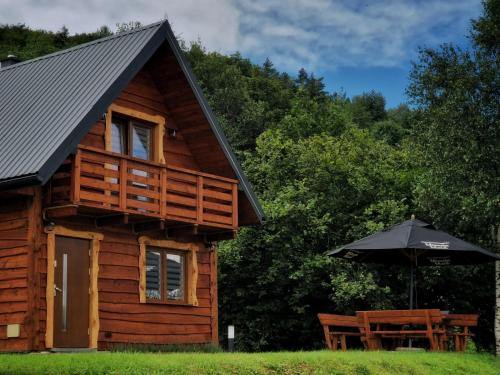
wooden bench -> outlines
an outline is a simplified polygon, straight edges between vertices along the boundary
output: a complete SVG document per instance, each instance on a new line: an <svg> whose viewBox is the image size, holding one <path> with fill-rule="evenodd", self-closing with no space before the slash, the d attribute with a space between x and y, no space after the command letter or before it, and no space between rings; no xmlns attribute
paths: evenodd
<svg viewBox="0 0 500 375"><path fill-rule="evenodd" d="M466 350L469 337L474 335L469 331L470 327L476 327L478 320L478 314L443 314L444 335L441 336L441 347L445 349L448 347L448 342L450 338L453 339L454 343L455 351L459 352L463 352Z"/></svg>
<svg viewBox="0 0 500 375"><path fill-rule="evenodd" d="M418 310L389 310L367 311L360 311L356 313L359 324L363 327L366 339L367 350L378 350L382 349L382 338L387 338L401 340L410 338L427 339L431 350L438 350L441 337L444 333L442 326L442 316L440 310L436 309L422 309Z"/></svg>
<svg viewBox="0 0 500 375"><path fill-rule="evenodd" d="M364 344L364 336L362 332L362 328L360 327L356 316L350 316L330 314L320 314L317 315L323 328L326 343L329 348L335 352L338 348L339 341L343 352L347 350L346 337L351 336L360 337L362 343ZM338 331L336 330L332 331L329 329L334 327L342 327L344 330ZM345 330L347 328L354 329L351 331Z"/></svg>

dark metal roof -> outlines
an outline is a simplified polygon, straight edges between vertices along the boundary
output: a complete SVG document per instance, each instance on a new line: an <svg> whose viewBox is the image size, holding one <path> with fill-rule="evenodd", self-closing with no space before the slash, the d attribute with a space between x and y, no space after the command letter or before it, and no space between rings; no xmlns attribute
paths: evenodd
<svg viewBox="0 0 500 375"><path fill-rule="evenodd" d="M128 32L115 35L0 69L0 188L15 185L19 186L36 183L45 183L69 154L73 151L92 125L133 78L166 39L172 49L212 129L218 140L259 220L263 218L263 211L225 137L206 101L167 21L163 21Z"/></svg>

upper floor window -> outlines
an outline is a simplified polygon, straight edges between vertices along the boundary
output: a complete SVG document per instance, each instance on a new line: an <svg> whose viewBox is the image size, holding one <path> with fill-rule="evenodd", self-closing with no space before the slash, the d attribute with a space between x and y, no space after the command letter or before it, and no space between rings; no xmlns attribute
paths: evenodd
<svg viewBox="0 0 500 375"><path fill-rule="evenodd" d="M140 159L153 161L165 164L163 148L163 141L165 129L165 118L160 115L154 115L126 107L115 104L111 104L106 115L105 130L105 148L106 150Z"/></svg>
<svg viewBox="0 0 500 375"><path fill-rule="evenodd" d="M152 140L153 126L146 123L120 116L113 113L111 123L111 151L146 160L153 160L153 147Z"/></svg>

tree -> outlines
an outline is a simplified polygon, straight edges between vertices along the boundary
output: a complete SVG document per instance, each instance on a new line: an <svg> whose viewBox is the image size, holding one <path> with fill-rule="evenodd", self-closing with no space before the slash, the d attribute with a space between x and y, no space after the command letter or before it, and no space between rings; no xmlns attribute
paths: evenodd
<svg viewBox="0 0 500 375"><path fill-rule="evenodd" d="M417 109L412 136L414 159L419 161L419 168L423 170L414 189L418 210L444 229L487 248L494 249L494 239L490 232L496 232L500 222L500 192L499 188L500 162L500 116L498 103L500 103L500 79L498 47L498 20L500 7L498 0L484 1L484 15L472 24L472 50L464 50L447 44L438 49L423 49L410 75L411 81L408 93ZM492 297L493 270L491 266L483 266L477 280ZM487 320L492 319L493 309L486 309L481 317L483 327L488 327ZM477 338L485 340L485 331Z"/></svg>
<svg viewBox="0 0 500 375"><path fill-rule="evenodd" d="M261 350L302 349L323 346L321 333L316 313L334 310L341 313L353 313L356 309L398 306L398 295L394 296L390 287L380 287L378 283L383 273L377 268L354 264L326 257L325 252L357 237L398 222L409 214L404 199L407 180L399 170L404 155L386 144L373 139L368 132L344 125L344 131L338 132L338 124L333 124L332 136L324 127L322 132L290 137L279 128L266 131L258 138L256 152L247 158L245 166L260 196L266 212L266 222L261 227L242 229L236 240L223 244L220 249L220 286L221 326L234 323L238 328L238 347L242 350ZM301 115L295 118L298 124L304 124ZM288 126L292 119L284 119ZM318 125L312 122L312 128L316 129Z"/></svg>
<svg viewBox="0 0 500 375"><path fill-rule="evenodd" d="M353 97L350 107L350 111L354 122L362 128L370 128L375 122L385 120L386 118L385 99L381 93L374 91L366 93Z"/></svg>

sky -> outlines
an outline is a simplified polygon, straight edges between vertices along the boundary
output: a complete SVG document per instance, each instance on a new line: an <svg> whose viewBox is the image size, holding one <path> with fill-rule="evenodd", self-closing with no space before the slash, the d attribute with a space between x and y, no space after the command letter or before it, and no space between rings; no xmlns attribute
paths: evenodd
<svg viewBox="0 0 500 375"><path fill-rule="evenodd" d="M445 42L450 42L463 46L468 46L468 30L471 17L475 18L481 13L481 0L229 0L90 0L80 1L58 0L0 0L0 24L24 24L32 28L58 31L65 25L71 34L94 31L104 24L115 30L117 23L136 21L147 24L168 18L176 35L187 42L200 40L208 50L228 54L238 51L253 62L261 65L269 57L277 70L295 75L301 67L318 77L323 77L329 92L345 92L349 97L373 90L379 91L386 97L389 108L406 101L405 90L412 61L416 61L419 47L436 47Z"/></svg>

